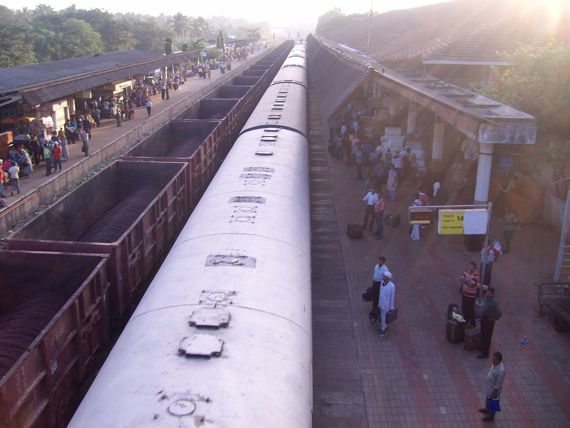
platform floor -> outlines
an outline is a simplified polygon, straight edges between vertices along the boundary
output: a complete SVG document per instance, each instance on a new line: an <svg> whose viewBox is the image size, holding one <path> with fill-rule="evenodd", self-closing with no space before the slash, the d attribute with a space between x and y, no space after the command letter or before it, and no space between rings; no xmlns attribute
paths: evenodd
<svg viewBox="0 0 570 428"><path fill-rule="evenodd" d="M462 346L449 343L445 339L446 310L449 303L460 303L458 278L471 260L478 261L480 255L465 252L462 237L440 237L432 227L421 241L411 241L408 234L407 207L412 202L414 189L410 186L400 191L396 203L387 202L386 212L402 214L402 224L397 228L385 227L384 240L377 240L367 231L364 240L348 240L345 231L347 223L362 223L364 213L363 182L357 181L355 168L328 157L324 135L327 131L312 93L310 100L311 207L312 217L314 401L313 424L315 428L356 427L443 427L484 426L478 408L482 406L484 381L492 362L475 358L479 352L466 352ZM503 410L490 425L501 427L570 427L570 333L556 333L550 320L538 317L536 282L552 278L559 236L544 226L525 225L515 234L512 253L501 257L494 267L492 280L504 316L496 323L491 352L502 351L507 374L502 399ZM385 255L396 286L396 302L400 315L382 340L368 321L369 303L362 303L361 294L371 284L373 268L379 255ZM492 226L492 234L502 237L502 224L496 220ZM519 343L524 336L529 340L527 346Z"/></svg>

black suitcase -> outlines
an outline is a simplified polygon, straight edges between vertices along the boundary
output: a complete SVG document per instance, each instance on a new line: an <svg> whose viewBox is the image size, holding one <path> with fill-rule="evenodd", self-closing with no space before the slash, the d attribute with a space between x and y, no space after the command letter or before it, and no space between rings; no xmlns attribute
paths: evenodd
<svg viewBox="0 0 570 428"><path fill-rule="evenodd" d="M449 342L454 343L461 343L464 339L465 327L465 323L459 323L458 321L451 319L453 320L448 320L446 328L446 337Z"/></svg>
<svg viewBox="0 0 570 428"><path fill-rule="evenodd" d="M471 328L465 329L464 334L464 349L468 351L472 351L479 350L481 345L481 333L478 327Z"/></svg>
<svg viewBox="0 0 570 428"><path fill-rule="evenodd" d="M401 218L399 214L390 214L386 216L386 222L389 226L394 227L394 228L399 226L401 221Z"/></svg>
<svg viewBox="0 0 570 428"><path fill-rule="evenodd" d="M363 238L363 226L359 224L349 224L347 227L347 234L350 239L359 239Z"/></svg>

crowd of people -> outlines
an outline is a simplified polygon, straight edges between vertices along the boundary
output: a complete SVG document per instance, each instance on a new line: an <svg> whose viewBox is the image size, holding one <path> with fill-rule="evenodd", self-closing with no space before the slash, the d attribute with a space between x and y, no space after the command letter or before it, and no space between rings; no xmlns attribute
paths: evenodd
<svg viewBox="0 0 570 428"><path fill-rule="evenodd" d="M415 152L404 144L402 149L393 151L389 144L384 144L379 135L373 135L372 130L361 126L360 113L349 105L345 112L329 121L329 154L335 159L355 168L355 179L363 182L362 199L365 206L362 228L372 232L377 240L384 238L385 209L400 198L400 190L405 187L410 192L414 191L414 196L409 205L416 207L446 204L451 195L444 191L443 178L419 168ZM476 262L470 263L467 269L460 277L461 312L465 319L467 327L480 329L479 359L489 358L492 337L495 323L501 316L500 306L494 297L496 289L490 285L493 265L503 252L498 241L491 239L488 246L481 251L480 271ZM385 256L380 256L372 272L372 284L363 295L364 300L371 301L372 306L368 316L371 324L377 327L379 337L384 338L390 326L397 318L395 277L387 266ZM505 373L501 352L495 352L492 356L492 366L488 373L485 385L485 406L478 410L485 415L483 421L493 421L498 408ZM459 192L466 189L467 183L465 167L461 162L455 162L449 170L450 186ZM507 208L505 216L505 241L509 247L517 221L511 210ZM409 235L412 240L421 240L424 226L416 224L409 227Z"/></svg>

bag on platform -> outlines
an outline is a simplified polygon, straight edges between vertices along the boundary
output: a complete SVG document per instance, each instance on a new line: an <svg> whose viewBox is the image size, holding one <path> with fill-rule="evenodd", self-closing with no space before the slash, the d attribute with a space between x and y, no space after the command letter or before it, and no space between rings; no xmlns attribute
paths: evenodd
<svg viewBox="0 0 570 428"><path fill-rule="evenodd" d="M489 411L493 413L502 411L501 410L500 402L500 398L494 398L496 399L491 399L489 402Z"/></svg>
<svg viewBox="0 0 570 428"><path fill-rule="evenodd" d="M397 308L395 309L389 310L386 315L386 324L390 324L396 320L397 320L398 316L398 310Z"/></svg>

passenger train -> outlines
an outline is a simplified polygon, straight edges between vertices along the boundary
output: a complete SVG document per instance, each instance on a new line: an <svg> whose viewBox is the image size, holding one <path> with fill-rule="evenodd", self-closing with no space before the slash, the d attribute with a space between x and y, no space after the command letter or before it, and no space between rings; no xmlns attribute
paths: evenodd
<svg viewBox="0 0 570 428"><path fill-rule="evenodd" d="M74 416L69 426L78 428L97 427L311 427L312 388L311 274L307 106L307 75L304 45L296 45L291 52L242 130L238 139L180 234Z"/></svg>

